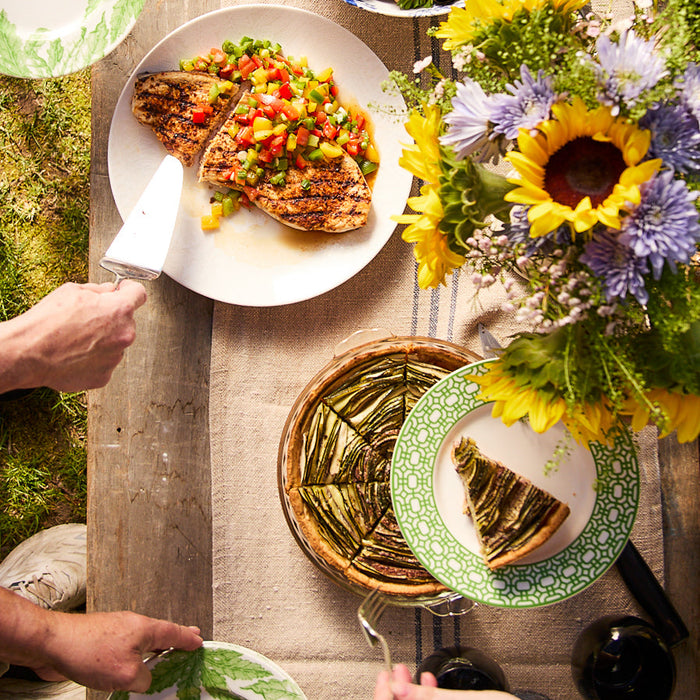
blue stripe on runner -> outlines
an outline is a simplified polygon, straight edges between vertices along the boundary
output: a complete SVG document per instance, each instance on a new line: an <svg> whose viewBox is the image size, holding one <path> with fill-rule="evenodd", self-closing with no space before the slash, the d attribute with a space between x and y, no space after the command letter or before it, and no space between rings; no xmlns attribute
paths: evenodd
<svg viewBox="0 0 700 700"><path fill-rule="evenodd" d="M429 337L436 337L437 333L438 320L439 316L440 292L440 287L431 289L429 321L429 331L428 333Z"/></svg>
<svg viewBox="0 0 700 700"><path fill-rule="evenodd" d="M422 648L422 623L421 608L417 606L414 610L414 617L415 623L414 627L415 637L415 661L416 667L418 667L423 657Z"/></svg>
<svg viewBox="0 0 700 700"><path fill-rule="evenodd" d="M454 332L454 322L456 314L456 310L459 285L459 269L456 269L453 273L452 277L450 307L449 312L447 334L446 338L449 342L453 340Z"/></svg>

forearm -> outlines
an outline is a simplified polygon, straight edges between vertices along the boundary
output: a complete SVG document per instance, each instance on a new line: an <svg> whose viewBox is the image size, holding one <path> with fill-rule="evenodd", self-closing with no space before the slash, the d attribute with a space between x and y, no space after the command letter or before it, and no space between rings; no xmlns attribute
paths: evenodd
<svg viewBox="0 0 700 700"><path fill-rule="evenodd" d="M52 635L51 628L51 615L63 615L64 613L51 612L40 607L4 588L0 588L0 661L12 664L33 667L51 665L45 650Z"/></svg>
<svg viewBox="0 0 700 700"><path fill-rule="evenodd" d="M27 324L23 315L11 320L0 323L0 393L23 388L32 388L41 384L37 376L37 364L31 352L33 343L31 327Z"/></svg>

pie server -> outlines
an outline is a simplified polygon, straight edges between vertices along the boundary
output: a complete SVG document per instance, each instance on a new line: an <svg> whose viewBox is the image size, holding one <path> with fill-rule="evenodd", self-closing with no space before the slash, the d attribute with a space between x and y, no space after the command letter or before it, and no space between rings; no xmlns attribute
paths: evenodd
<svg viewBox="0 0 700 700"><path fill-rule="evenodd" d="M169 248L178 212L183 183L183 165L177 158L167 154L164 158L101 260L100 265L116 275L116 287L124 279L153 280L161 274Z"/></svg>
<svg viewBox="0 0 700 700"><path fill-rule="evenodd" d="M651 618L656 628L671 648L688 638L689 634L686 626L657 579L642 556L629 538L615 563L624 582L637 601ZM498 340L480 323L478 329L484 358L496 358L501 347Z"/></svg>

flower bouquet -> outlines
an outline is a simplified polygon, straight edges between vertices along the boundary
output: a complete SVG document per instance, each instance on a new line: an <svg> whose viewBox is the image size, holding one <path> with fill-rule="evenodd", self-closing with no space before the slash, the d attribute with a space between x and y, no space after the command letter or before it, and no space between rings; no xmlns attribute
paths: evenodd
<svg viewBox="0 0 700 700"><path fill-rule="evenodd" d="M407 225L402 237L414 245L419 285L437 287L457 268L467 267L477 288L504 283L508 309L530 330L514 335L484 376L471 376L506 425L527 416L534 430L542 433L561 419L578 442L612 442L623 423L637 430L652 421L664 435L676 430L679 441L693 441L700 432L700 226L696 199L700 183L700 3L672 0L658 13L649 0L638 0L631 17L618 22L585 11L582 0L466 0L464 8L453 7L446 21L430 30L452 56L451 77L445 77L429 59L416 65L417 78L393 72L390 82L402 92L411 111L405 127L415 142L405 147L400 164L422 181L420 195L408 199L414 213L395 218Z"/></svg>

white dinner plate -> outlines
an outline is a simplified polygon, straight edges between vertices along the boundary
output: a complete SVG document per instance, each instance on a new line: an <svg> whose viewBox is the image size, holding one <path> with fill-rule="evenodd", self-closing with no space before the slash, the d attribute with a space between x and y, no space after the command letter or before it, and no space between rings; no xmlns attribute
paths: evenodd
<svg viewBox="0 0 700 700"><path fill-rule="evenodd" d="M567 433L561 423L542 434L535 433L526 421L518 421L510 427L491 415L492 405L477 398L480 387L464 375L485 372L490 361L483 361L454 372L431 388L409 413L397 440L391 468L391 494L399 526L412 551L435 578L469 599L497 606L516 608L535 607L567 599L593 583L614 563L627 541L635 519L639 498L639 477L635 448L627 434L610 447L593 442L588 450L570 440L570 452L553 468L549 463ZM499 461L569 505L570 515L546 543L518 562L490 572L483 562L473 525L463 510L465 492L451 459L452 446L459 437L472 437L484 455Z"/></svg>
<svg viewBox="0 0 700 700"><path fill-rule="evenodd" d="M51 2L39 0L18 0L4 5L0 12L0 73L22 78L43 78L60 76L80 70L98 61L111 52L129 33L143 8L144 0L58 0Z"/></svg>
<svg viewBox="0 0 700 700"><path fill-rule="evenodd" d="M368 109L381 162L374 183L371 209L367 225L360 229L339 234L298 231L283 225L258 209L242 210L222 220L220 229L213 232L201 231L200 216L209 212L209 202L215 188L196 181L196 167L186 168L184 189L170 250L163 271L182 285L205 296L227 303L250 306L274 306L301 301L329 291L356 274L375 257L391 236L396 226L390 216L402 213L411 188L412 175L398 165L402 142L410 141L399 116L406 109L402 97L382 92L381 85L389 73L376 55L354 35L329 20L303 10L275 5L251 5L221 9L192 20L165 38L141 61L121 93L112 121L108 153L110 184L121 217L126 218L166 151L149 128L138 123L130 111L134 77L140 73L177 69L179 61L220 46L227 39L237 43L243 36L279 42L288 57L308 56L309 66L319 71L332 66L342 99L351 100Z"/></svg>
<svg viewBox="0 0 700 700"><path fill-rule="evenodd" d="M293 679L279 666L259 653L238 645L220 642L204 642L203 647L193 652L169 651L148 663L153 677L148 693L118 691L110 694L110 700L134 700L139 699L162 700L175 700L186 697L204 700L226 698L241 700L306 700L305 695Z"/></svg>
<svg viewBox="0 0 700 700"><path fill-rule="evenodd" d="M361 8L368 11L389 16L404 17L412 17L431 16L447 14L453 6L464 7L464 0L458 0L445 4L439 4L435 3L432 7L419 7L408 9L401 9L394 0L344 0L347 4Z"/></svg>

